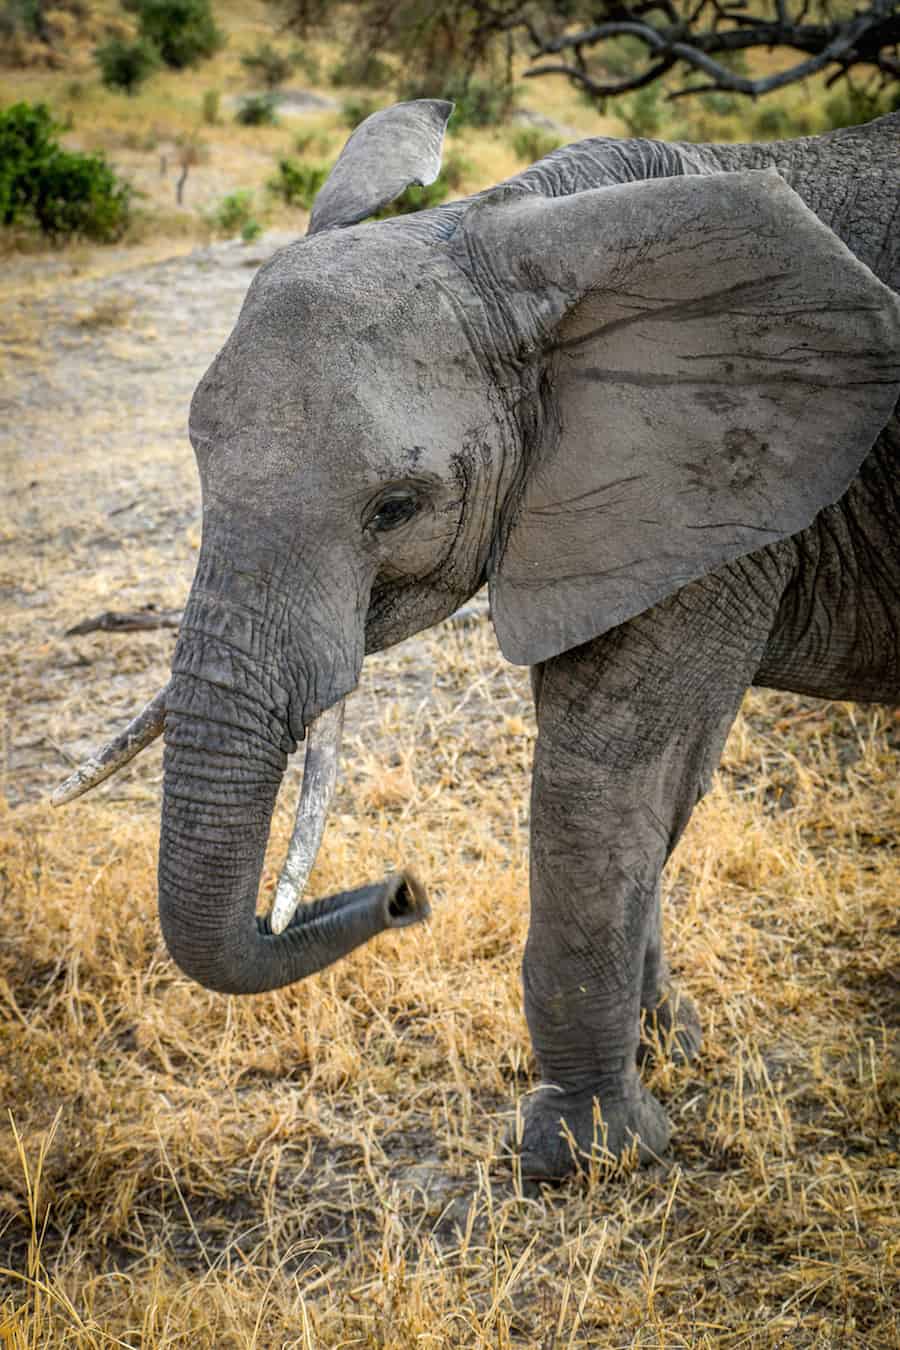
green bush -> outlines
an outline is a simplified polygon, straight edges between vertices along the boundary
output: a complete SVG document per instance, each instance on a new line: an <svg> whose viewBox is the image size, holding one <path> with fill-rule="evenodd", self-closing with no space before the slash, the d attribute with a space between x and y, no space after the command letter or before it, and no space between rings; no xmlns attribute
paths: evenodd
<svg viewBox="0 0 900 1350"><path fill-rule="evenodd" d="M525 126L516 130L511 137L511 145L514 152L519 159L529 163L539 160L561 146L565 142L553 133L534 126Z"/></svg>
<svg viewBox="0 0 900 1350"><path fill-rule="evenodd" d="M872 120L888 110L883 104L879 93L873 93L845 82L844 87L826 100L824 105L825 123L826 130L862 124Z"/></svg>
<svg viewBox="0 0 900 1350"><path fill-rule="evenodd" d="M708 112L718 116L732 116L743 111L744 101L740 96L724 91L711 91L698 96L697 102Z"/></svg>
<svg viewBox="0 0 900 1350"><path fill-rule="evenodd" d="M306 155L309 151L325 157L332 151L332 137L327 131L317 130L307 130L297 134L294 141L294 150L301 155Z"/></svg>
<svg viewBox="0 0 900 1350"><path fill-rule="evenodd" d="M171 67L181 70L213 55L225 44L225 36L217 27L214 21L209 0L136 0L132 7L137 14L141 35L155 44L164 62Z"/></svg>
<svg viewBox="0 0 900 1350"><path fill-rule="evenodd" d="M778 103L762 107L754 116L752 126L753 138L761 140L781 139L790 136L791 120L787 112Z"/></svg>
<svg viewBox="0 0 900 1350"><path fill-rule="evenodd" d="M473 174L474 168L471 162L455 151L451 151L445 155L440 176L451 191L457 191L463 188L465 179Z"/></svg>
<svg viewBox="0 0 900 1350"><path fill-rule="evenodd" d="M223 198L209 218L214 229L226 235L233 235L239 233L244 237L244 231L250 229L249 238L254 239L261 229L253 214L253 194L251 190L238 190Z"/></svg>
<svg viewBox="0 0 900 1350"><path fill-rule="evenodd" d="M442 96L454 101L456 105L451 124L455 130L463 126L484 127L500 124L509 118L518 92L511 86L471 78L461 85L446 87Z"/></svg>
<svg viewBox="0 0 900 1350"><path fill-rule="evenodd" d="M301 46L297 46L291 51L290 58L295 68L301 71L310 83L317 83L320 73L320 64L317 56Z"/></svg>
<svg viewBox="0 0 900 1350"><path fill-rule="evenodd" d="M631 75L643 66L646 56L646 48L638 37L628 34L622 34L603 43L602 50L603 70L607 76L621 78Z"/></svg>
<svg viewBox="0 0 900 1350"><path fill-rule="evenodd" d="M293 69L295 62L293 57L279 51L268 42L259 42L254 50L241 56L241 63L248 72L259 79L267 90L275 90L288 79Z"/></svg>
<svg viewBox="0 0 900 1350"><path fill-rule="evenodd" d="M249 126L276 125L278 121L276 110L276 99L271 93L260 95L250 95L242 99L239 107L235 116L238 123Z"/></svg>
<svg viewBox="0 0 900 1350"><path fill-rule="evenodd" d="M514 87L503 82L496 82L469 77L438 83L431 77L423 81L414 79L398 86L398 97L405 100L440 97L454 102L455 106L448 128L449 132L454 133L465 127L484 127L498 125L507 120L514 107L518 92Z"/></svg>
<svg viewBox="0 0 900 1350"><path fill-rule="evenodd" d="M78 234L104 242L119 238L129 221L130 191L101 156L68 151L59 146L56 139L57 128L46 105L19 103L0 112L0 222L5 225L23 224L35 226L52 237Z"/></svg>
<svg viewBox="0 0 900 1350"><path fill-rule="evenodd" d="M660 90L656 84L646 86L620 101L615 108L615 112L625 124L631 136L652 138L659 135L665 121L665 112L660 106Z"/></svg>
<svg viewBox="0 0 900 1350"><path fill-rule="evenodd" d="M344 100L341 106L341 118L345 125L352 130L373 113L378 110L379 105L374 99L364 97L351 97Z"/></svg>
<svg viewBox="0 0 900 1350"><path fill-rule="evenodd" d="M759 140L789 139L794 137L811 134L814 129L809 113L798 111L792 111L776 102L763 107L756 113L752 124L753 138Z"/></svg>
<svg viewBox="0 0 900 1350"><path fill-rule="evenodd" d="M43 10L51 8L49 4L42 4L40 0L3 0L0 4L0 39L8 41L23 35L26 39L42 41L46 36L46 22Z"/></svg>
<svg viewBox="0 0 900 1350"><path fill-rule="evenodd" d="M425 210L437 206L448 196L449 187L445 179L440 175L433 183L425 186L409 185L398 198L379 209L372 218L381 220Z"/></svg>
<svg viewBox="0 0 900 1350"><path fill-rule="evenodd" d="M463 180L472 170L472 165L462 157L451 153L447 155L437 179L431 184L425 186L411 185L396 199L379 210L374 218L385 219L435 207L445 200L451 191L458 191L463 185Z"/></svg>
<svg viewBox="0 0 900 1350"><path fill-rule="evenodd" d="M217 125L220 121L220 91L216 89L206 89L202 98L202 114L203 122L207 125Z"/></svg>
<svg viewBox="0 0 900 1350"><path fill-rule="evenodd" d="M371 88L379 88L387 86L393 78L393 71L389 65L369 51L364 51L356 55L347 55L329 71L329 81L334 87L361 86Z"/></svg>
<svg viewBox="0 0 900 1350"><path fill-rule="evenodd" d="M143 36L130 42L114 36L94 51L94 58L99 68L103 84L109 88L122 90L132 97L139 86L160 64L159 54L154 44Z"/></svg>
<svg viewBox="0 0 900 1350"><path fill-rule="evenodd" d="M128 185L120 182L112 169L101 156L66 151L60 149L44 164L36 182L31 209L41 230L51 236L80 235L108 243L120 237L127 225L129 217L130 193Z"/></svg>
<svg viewBox="0 0 900 1350"><path fill-rule="evenodd" d="M322 164L301 164L289 158L279 160L277 175L266 184L272 194L279 197L288 205L298 205L307 210L311 209L315 197L330 173L330 167Z"/></svg>
<svg viewBox="0 0 900 1350"><path fill-rule="evenodd" d="M17 223L27 211L33 191L33 183L42 163L57 150L54 138L56 128L46 105L30 105L23 102L7 108L0 113L0 223L7 225Z"/></svg>

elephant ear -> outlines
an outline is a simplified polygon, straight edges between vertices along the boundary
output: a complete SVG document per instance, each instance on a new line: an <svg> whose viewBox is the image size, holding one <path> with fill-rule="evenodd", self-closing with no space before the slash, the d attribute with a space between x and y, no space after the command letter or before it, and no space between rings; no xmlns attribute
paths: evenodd
<svg viewBox="0 0 900 1350"><path fill-rule="evenodd" d="M462 259L500 306L498 334L516 334L510 365L521 385L521 361L543 361L540 443L526 449L526 471L504 508L490 566L491 608L502 651L514 663L534 664L600 635L725 562L799 531L843 493L892 411L900 385L900 301L822 224L774 170L652 180L552 199L505 189L474 204L462 222Z"/></svg>
<svg viewBox="0 0 900 1350"><path fill-rule="evenodd" d="M347 142L314 203L307 233L312 235L322 231L356 224L392 201L413 183L424 186L434 182L440 171L444 133L454 105L451 101L426 99L400 103L372 114L357 127Z"/></svg>

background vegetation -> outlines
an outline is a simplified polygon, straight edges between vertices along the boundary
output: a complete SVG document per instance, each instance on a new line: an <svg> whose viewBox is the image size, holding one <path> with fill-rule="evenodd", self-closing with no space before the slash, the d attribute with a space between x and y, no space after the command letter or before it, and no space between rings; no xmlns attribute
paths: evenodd
<svg viewBox="0 0 900 1350"><path fill-rule="evenodd" d="M0 1084L9 1122L0 1133L0 1341L17 1349L298 1347L675 1348L802 1347L894 1350L900 1343L900 1187L897 888L900 719L892 712L751 692L730 739L722 768L666 875L669 938L680 980L702 1008L707 1043L697 1068L654 1067L651 1081L676 1125L671 1156L638 1174L611 1175L600 1163L562 1192L523 1187L501 1148L511 1103L535 1084L517 971L527 922L527 804L533 728L526 676L500 660L484 609L371 660L351 709L343 778L312 893L413 864L428 883L436 911L430 926L385 938L307 984L252 1000L220 999L188 984L165 957L154 906L160 763L157 749L88 801L54 814L42 799L54 782L163 683L171 655L172 634L64 636L83 617L108 608L180 607L199 545L198 488L184 430L190 390L228 332L255 265L305 228L309 203L353 124L423 78L415 52L357 40L360 10L306 1L305 29L285 28L288 11L256 0L212 5L217 40L186 70L159 61L134 86L104 84L97 48L143 41L140 10L98 0L6 0L3 13L0 367L8 512L0 568L4 802L0 810ZM869 116L873 105L824 73L755 101L720 91L670 102L665 82L607 99L602 111L563 77L524 81L530 48L516 36L510 74L506 39L472 71L434 67L462 101L435 194L476 191L573 137L602 133L741 139L798 134ZM69 155L128 203L111 242L95 242L85 221L47 234L17 167L28 154L47 167ZM269 897L289 830L296 763L277 817L262 894ZM747 55L752 76L779 68L779 53ZM249 100L265 100L271 117L240 117Z"/></svg>
<svg viewBox="0 0 900 1350"><path fill-rule="evenodd" d="M451 125L458 156L442 181L420 200L429 203L495 182L559 143L589 134L642 135L691 140L771 139L817 132L868 119L894 106L900 86L893 7L887 6L877 42L870 36L808 79L796 80L760 98L747 98L739 88L796 71L797 50L783 45L716 52L716 61L737 87L716 87L711 75L702 91L684 98L685 64L657 51L650 65L640 23L700 44L708 31L757 42L759 25L783 14L787 42L811 28L820 35L851 21L855 10L820 0L805 15L798 0L771 10L767 0L730 6L711 0L684 13L668 0L648 9L561 0L523 3L480 0L366 0L352 5L300 0L260 0L239 9L197 0L0 0L0 54L8 99L46 105L61 129L60 150L101 154L128 188L127 207L107 236L196 238L222 228L220 202L235 192L250 193L257 225L299 224L295 215L308 208L311 188L334 160L347 130L380 105L421 94L452 97L458 105ZM22 246L39 217L19 212L5 246ZM52 236L58 242L61 222L85 234L79 214L59 212ZM307 188L287 187L283 163L296 164ZM606 35L568 47L560 45L599 31Z"/></svg>

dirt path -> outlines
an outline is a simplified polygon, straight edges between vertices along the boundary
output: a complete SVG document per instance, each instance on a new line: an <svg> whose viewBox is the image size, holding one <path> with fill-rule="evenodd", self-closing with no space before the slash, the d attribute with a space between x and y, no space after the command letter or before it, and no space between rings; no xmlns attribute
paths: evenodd
<svg viewBox="0 0 900 1350"><path fill-rule="evenodd" d="M3 751L4 789L11 803L31 799L49 790L79 758L128 718L165 682L175 636L173 631L64 637L67 628L104 610L179 609L188 591L200 538L199 486L186 431L188 407L196 382L228 335L255 269L292 236L272 233L249 247L236 241L218 243L166 260L136 265L125 249L112 256L103 275L71 276L59 258L25 261L0 319L0 410L6 425L0 442L6 497L5 526L0 544L0 669L3 673L6 736ZM107 790L144 803L155 798L159 751L150 753L144 774L136 769ZM426 650L421 641L392 656L394 697L398 675L421 693Z"/></svg>
<svg viewBox="0 0 900 1350"><path fill-rule="evenodd" d="M67 278L52 257L43 272L26 263L31 286L9 300L0 319L2 455L7 504L0 575L1 657L6 689L5 789L12 802L45 791L111 722L122 720L161 684L173 633L64 638L65 628L101 610L180 606L192 571L199 532L199 492L185 427L192 388L230 329L255 266L285 240L271 239L251 250L235 243L217 244L150 266L132 266L124 250L107 275Z"/></svg>

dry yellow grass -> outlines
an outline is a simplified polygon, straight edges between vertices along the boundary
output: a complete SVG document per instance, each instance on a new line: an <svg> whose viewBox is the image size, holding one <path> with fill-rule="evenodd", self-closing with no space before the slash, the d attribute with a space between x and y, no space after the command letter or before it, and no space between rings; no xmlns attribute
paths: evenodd
<svg viewBox="0 0 900 1350"><path fill-rule="evenodd" d="M0 1130L0 1342L11 1347L259 1347L542 1347L820 1347L900 1347L900 1131L897 714L763 693L748 695L717 778L671 864L666 881L669 945L681 984L701 1006L707 1040L698 1066L656 1065L650 1080L676 1125L671 1154L660 1167L614 1176L599 1170L561 1190L523 1188L499 1145L513 1105L535 1082L517 975L527 920L527 807L533 724L524 673L502 663L486 620L438 629L369 662L350 715L343 779L311 891L318 894L410 862L429 884L435 914L429 926L386 937L300 987L241 1002L193 988L167 961L154 912L159 748L85 802L53 813L40 794L164 681L172 634L62 638L65 627L104 608L176 607L184 597L198 546L195 477L183 430L189 388L227 331L249 271L204 258L159 264L188 248L190 237L7 259L0 337L7 509L0 536L5 798L0 825L4 936L0 942L0 1079L7 1116ZM224 128L213 154L231 191L293 137L294 124L267 134ZM516 168L504 136L469 134L463 147L487 182ZM208 81L226 90L264 12L247 6ZM90 92L93 145L148 105ZM291 790L279 806L262 895L270 898L290 826ZM163 110L172 133L195 125L202 91L194 84ZM20 92L58 90L64 75L26 73ZM571 98L552 114L574 126L586 111ZM145 157L148 180L157 154L118 146L113 155ZM552 86L529 87L534 107Z"/></svg>
<svg viewBox="0 0 900 1350"><path fill-rule="evenodd" d="M429 927L389 937L300 987L244 1001L217 998L191 986L167 962L154 916L155 801L140 785L159 776L155 760L133 772L123 800L82 805L63 817L36 803L8 812L3 826L6 936L2 951L4 1098L12 1114L0 1150L10 1345L587 1346L896 1345L898 1287L896 981L896 721L882 711L806 705L794 698L752 694L730 740L723 773L695 817L669 876L669 935L682 983L703 1005L708 1043L696 1069L658 1065L652 1080L677 1125L672 1155L664 1166L621 1177L597 1173L561 1191L523 1191L498 1145L510 1102L533 1082L516 969L526 926L525 810L531 729L521 674L502 664L485 621L463 631L448 629L370 664L361 693L342 786L312 889L319 892L412 860L431 886L436 913ZM264 893L270 894L289 828L288 802L277 819ZM412 673L410 697L395 695Z"/></svg>

